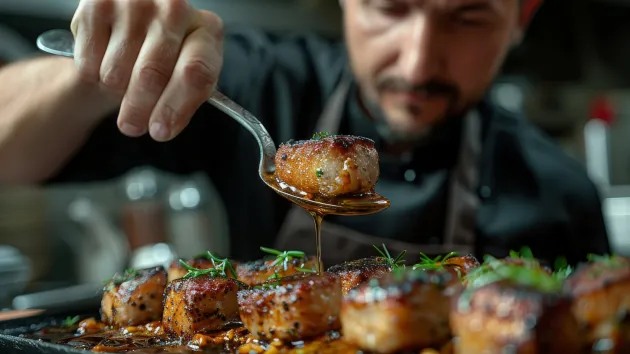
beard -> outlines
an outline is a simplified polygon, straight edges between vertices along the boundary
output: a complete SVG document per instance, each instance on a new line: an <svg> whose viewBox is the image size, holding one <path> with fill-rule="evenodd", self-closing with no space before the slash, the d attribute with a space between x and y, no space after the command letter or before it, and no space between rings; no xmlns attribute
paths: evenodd
<svg viewBox="0 0 630 354"><path fill-rule="evenodd" d="M459 102L460 92L454 84L433 80L421 85L410 85L399 79L386 78L377 82L377 95L387 92L398 92L420 94L435 97L445 98L448 102L447 107L442 115L438 117L431 123L423 124L419 127L412 129L408 126L401 126L393 125L377 101L369 98L359 90L359 100L373 122L380 137L390 144L423 145L428 143L454 120L461 116L461 112L466 112L467 108L462 110ZM401 107L412 112L415 116L423 114L422 107L415 106L411 107Z"/></svg>

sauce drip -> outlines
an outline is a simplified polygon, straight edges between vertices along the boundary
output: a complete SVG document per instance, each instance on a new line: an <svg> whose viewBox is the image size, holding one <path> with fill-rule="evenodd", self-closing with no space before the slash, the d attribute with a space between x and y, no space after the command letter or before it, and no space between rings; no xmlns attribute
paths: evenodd
<svg viewBox="0 0 630 354"><path fill-rule="evenodd" d="M375 213L389 207L390 201L376 193L368 193L356 195L333 197L324 197L307 193L285 183L277 178L275 173L270 174L264 174L261 176L265 183L279 194L300 207L304 209L313 217L315 230L317 269L316 269L318 276L323 270L322 254L321 245L321 225L326 215L363 215Z"/></svg>
<svg viewBox="0 0 630 354"><path fill-rule="evenodd" d="M310 215L313 217L315 229L316 245L316 253L317 265L316 269L317 275L321 275L323 268L322 256L321 245L321 224L325 215L315 212L309 211Z"/></svg>

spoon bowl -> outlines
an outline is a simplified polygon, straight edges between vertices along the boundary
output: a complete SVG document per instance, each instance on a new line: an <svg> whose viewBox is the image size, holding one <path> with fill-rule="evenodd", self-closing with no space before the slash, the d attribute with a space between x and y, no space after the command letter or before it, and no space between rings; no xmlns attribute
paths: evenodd
<svg viewBox="0 0 630 354"><path fill-rule="evenodd" d="M207 102L237 121L256 138L261 152L259 167L259 175L263 182L281 196L303 208L321 215L361 215L372 214L389 207L390 203L388 199L376 193L371 193L359 196L328 198L312 197L278 180L275 176L275 165L274 160L276 153L276 145L264 126L255 116L223 94L215 90ZM42 33L37 39L37 47L44 52L55 55L69 57L74 57L74 36L69 30L55 29Z"/></svg>

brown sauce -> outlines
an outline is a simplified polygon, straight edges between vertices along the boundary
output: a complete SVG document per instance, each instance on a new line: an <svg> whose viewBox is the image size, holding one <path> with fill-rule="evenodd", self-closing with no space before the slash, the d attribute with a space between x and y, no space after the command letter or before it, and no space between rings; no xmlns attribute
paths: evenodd
<svg viewBox="0 0 630 354"><path fill-rule="evenodd" d="M325 216L330 214L343 215L362 215L371 214L383 210L389 206L389 201L385 198L374 192L355 195L347 195L336 197L329 197L307 193L289 185L278 179L275 173L263 175L263 178L268 185L284 197L305 210L310 214L314 221L317 265L316 273L321 274L323 267L321 245L321 225ZM328 208L322 207L308 201L338 206L333 210Z"/></svg>
<svg viewBox="0 0 630 354"><path fill-rule="evenodd" d="M195 335L191 341L186 343L170 339L161 331L161 323L155 322L141 326L118 329L110 329L92 319L86 319L93 324L95 323L103 329L88 329L87 333L81 333L86 330L80 326L66 327L48 327L23 337L65 345L78 349L106 353L132 353L137 354L180 353L184 354L193 353L220 354L244 353L289 354L352 354L367 353L362 351L357 347L345 341L339 332L333 331L314 339L308 340L283 343L279 341L264 342L253 339L244 327L237 326L221 331ZM452 354L452 346L448 345L440 350L427 349L411 351L399 354L413 353L428 354Z"/></svg>

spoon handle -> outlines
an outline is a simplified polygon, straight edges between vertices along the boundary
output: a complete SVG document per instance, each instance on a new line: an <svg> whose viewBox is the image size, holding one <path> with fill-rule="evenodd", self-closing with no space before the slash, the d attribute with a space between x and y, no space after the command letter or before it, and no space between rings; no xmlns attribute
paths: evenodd
<svg viewBox="0 0 630 354"><path fill-rule="evenodd" d="M238 122L251 133L255 136L261 151L261 168L267 173L275 173L275 168L274 160L276 153L276 148L273 140L264 126L255 116L220 92L215 90L207 102L214 106Z"/></svg>

